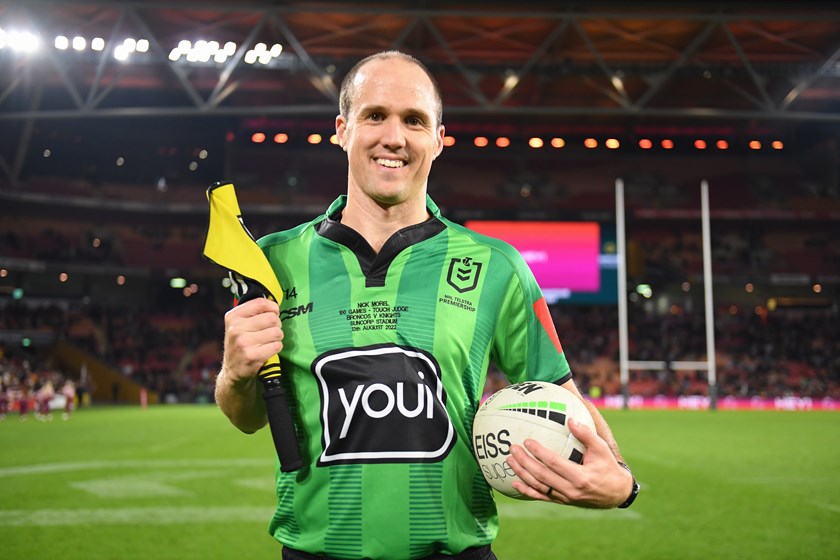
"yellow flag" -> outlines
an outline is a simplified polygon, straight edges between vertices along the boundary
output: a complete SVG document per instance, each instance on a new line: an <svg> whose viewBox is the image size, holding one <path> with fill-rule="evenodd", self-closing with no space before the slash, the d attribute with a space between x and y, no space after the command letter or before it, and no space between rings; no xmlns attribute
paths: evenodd
<svg viewBox="0 0 840 560"><path fill-rule="evenodd" d="M231 280L237 284L238 299L243 299L250 290L255 290L280 304L284 293L268 260L244 224L236 196L233 183L217 183L208 188L207 195L210 206L208 230L203 253L207 259L231 271ZM275 377L279 377L281 369L278 356L274 354L258 372L258 376L263 379Z"/></svg>
<svg viewBox="0 0 840 560"><path fill-rule="evenodd" d="M266 296L270 296L278 303L282 302L283 291L268 260L244 224L236 196L233 183L220 184L216 183L207 189L207 195L210 205L209 224L203 253L206 258L246 279L255 281L267 290Z"/></svg>

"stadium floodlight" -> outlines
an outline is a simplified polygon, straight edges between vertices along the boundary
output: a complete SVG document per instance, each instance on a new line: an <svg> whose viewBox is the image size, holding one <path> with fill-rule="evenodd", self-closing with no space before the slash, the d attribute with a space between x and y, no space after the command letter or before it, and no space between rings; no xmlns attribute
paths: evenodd
<svg viewBox="0 0 840 560"><path fill-rule="evenodd" d="M252 50L250 50L245 54L244 61L248 64L254 64L256 61L258 56L256 52Z"/></svg>
<svg viewBox="0 0 840 560"><path fill-rule="evenodd" d="M72 45L73 49L77 51L81 51L85 50L87 42L85 38L81 36L77 36L73 38Z"/></svg>
<svg viewBox="0 0 840 560"><path fill-rule="evenodd" d="M141 39L136 41L136 48L137 52L145 53L148 52L150 45L149 41L146 39Z"/></svg>
<svg viewBox="0 0 840 560"><path fill-rule="evenodd" d="M132 38L126 38L123 42L123 47L129 54L135 52L137 44L136 40Z"/></svg>
<svg viewBox="0 0 840 560"><path fill-rule="evenodd" d="M236 43L231 41L225 43L224 48L224 52L228 57L232 56L236 53L237 47Z"/></svg>
<svg viewBox="0 0 840 560"><path fill-rule="evenodd" d="M283 49L282 45L278 44L274 44L271 48L269 52L272 58L276 58L277 57L281 54Z"/></svg>
<svg viewBox="0 0 840 560"><path fill-rule="evenodd" d="M173 62L179 60L182 54L182 53L180 49L176 47L171 50L168 59Z"/></svg>
<svg viewBox="0 0 840 560"><path fill-rule="evenodd" d="M39 50L41 41L38 36L28 31L23 31L11 30L6 33L0 34L4 39L0 39L0 49L3 45L10 47L14 52L28 53L32 53Z"/></svg>
<svg viewBox="0 0 840 560"><path fill-rule="evenodd" d="M66 50L69 46L69 39L65 36L60 35L55 38L54 45L56 49L62 50Z"/></svg>
<svg viewBox="0 0 840 560"><path fill-rule="evenodd" d="M105 46L105 42L103 38L97 37L91 40L91 49L95 51L103 51Z"/></svg>
<svg viewBox="0 0 840 560"><path fill-rule="evenodd" d="M192 47L192 43L188 40L181 40L178 44L178 49L181 53L185 54L190 51Z"/></svg>
<svg viewBox="0 0 840 560"><path fill-rule="evenodd" d="M127 49L124 44L122 44L115 47L114 52L114 58L117 60L122 62L127 60L129 56L129 53Z"/></svg>

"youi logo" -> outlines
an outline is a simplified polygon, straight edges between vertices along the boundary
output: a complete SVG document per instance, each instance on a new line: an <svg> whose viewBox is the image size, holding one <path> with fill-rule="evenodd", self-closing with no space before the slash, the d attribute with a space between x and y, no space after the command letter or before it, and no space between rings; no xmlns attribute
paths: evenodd
<svg viewBox="0 0 840 560"><path fill-rule="evenodd" d="M321 415L323 451L318 460L318 466L354 463L410 462L436 462L442 460L453 447L456 435L446 409L446 397L438 364L432 355L422 350L388 344L332 351L321 355L313 362L312 370L318 381L321 394Z"/></svg>

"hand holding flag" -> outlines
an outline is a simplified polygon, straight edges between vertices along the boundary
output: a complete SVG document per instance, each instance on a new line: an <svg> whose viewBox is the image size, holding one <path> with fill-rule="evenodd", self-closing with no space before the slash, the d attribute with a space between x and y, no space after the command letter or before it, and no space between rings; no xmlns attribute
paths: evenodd
<svg viewBox="0 0 840 560"><path fill-rule="evenodd" d="M282 302L283 291L269 262L243 222L233 184L229 183L215 183L208 188L207 195L210 207L209 224L203 254L209 260L228 269L239 304L257 297L265 297L278 303ZM260 369L257 375L263 386L263 395L270 428L282 471L287 472L301 468L302 462L293 420L281 374L279 355L273 355Z"/></svg>

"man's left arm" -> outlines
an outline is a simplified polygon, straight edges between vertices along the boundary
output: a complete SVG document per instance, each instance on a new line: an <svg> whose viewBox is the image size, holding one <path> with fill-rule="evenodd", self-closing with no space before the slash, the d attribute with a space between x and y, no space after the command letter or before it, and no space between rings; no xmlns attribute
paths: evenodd
<svg viewBox="0 0 840 560"><path fill-rule="evenodd" d="M575 394L584 402L594 421L597 433L570 418L569 425L570 431L586 448L582 464L572 462L549 450L534 440L525 440L524 445L531 455L517 445L512 446L508 462L521 481L511 483L519 492L532 498L582 507L608 509L624 504L635 490L635 482L629 470L622 466L624 462L616 441L608 424L595 405L582 397L572 379L561 385Z"/></svg>

